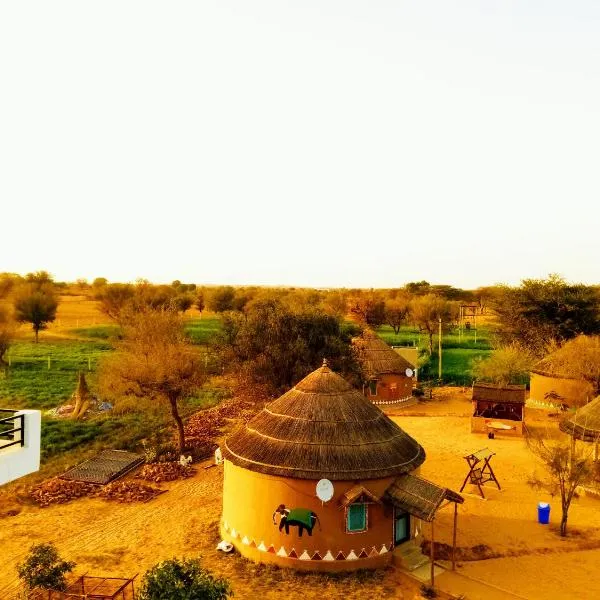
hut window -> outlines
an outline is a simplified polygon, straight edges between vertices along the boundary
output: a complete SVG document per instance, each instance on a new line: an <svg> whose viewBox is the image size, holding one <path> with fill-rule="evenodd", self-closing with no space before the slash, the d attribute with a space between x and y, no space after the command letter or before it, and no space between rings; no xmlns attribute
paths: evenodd
<svg viewBox="0 0 600 600"><path fill-rule="evenodd" d="M359 532L367 530L367 504L359 503L348 505L347 512L347 532Z"/></svg>
<svg viewBox="0 0 600 600"><path fill-rule="evenodd" d="M373 380L369 381L369 387L370 395L372 396L376 396L377 394L377 380Z"/></svg>

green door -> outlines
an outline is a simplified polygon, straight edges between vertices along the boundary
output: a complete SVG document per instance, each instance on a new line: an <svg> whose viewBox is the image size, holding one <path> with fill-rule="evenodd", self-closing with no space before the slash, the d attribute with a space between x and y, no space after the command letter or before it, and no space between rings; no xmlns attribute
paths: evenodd
<svg viewBox="0 0 600 600"><path fill-rule="evenodd" d="M410 515L407 513L398 509L395 509L394 520L394 542L396 546L410 539Z"/></svg>

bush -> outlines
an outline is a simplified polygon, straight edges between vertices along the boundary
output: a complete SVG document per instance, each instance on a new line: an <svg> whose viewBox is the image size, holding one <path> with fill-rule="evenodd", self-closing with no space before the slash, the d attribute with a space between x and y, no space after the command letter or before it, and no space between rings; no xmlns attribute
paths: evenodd
<svg viewBox="0 0 600 600"><path fill-rule="evenodd" d="M18 576L25 584L30 589L38 588L62 591L66 590L67 586L65 574L71 572L75 566L74 562L63 561L60 557L56 548L52 543L33 545L24 562L17 565Z"/></svg>
<svg viewBox="0 0 600 600"><path fill-rule="evenodd" d="M198 559L171 559L160 563L151 568L144 576L140 589L136 598L141 600L224 600L234 595L227 580L215 578L207 571L202 568Z"/></svg>
<svg viewBox="0 0 600 600"><path fill-rule="evenodd" d="M437 597L438 595L435 589L431 586L426 584L422 584L420 589L421 593L421 594L424 598L433 599Z"/></svg>

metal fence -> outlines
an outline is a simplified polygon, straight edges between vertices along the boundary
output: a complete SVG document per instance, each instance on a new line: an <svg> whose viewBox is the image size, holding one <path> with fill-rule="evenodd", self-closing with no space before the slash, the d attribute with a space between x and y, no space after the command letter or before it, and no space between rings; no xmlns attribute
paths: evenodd
<svg viewBox="0 0 600 600"><path fill-rule="evenodd" d="M0 419L0 450L16 445L24 446L25 436L25 415L21 414L18 416L14 410L6 409L0 409L0 415L7 413L11 415Z"/></svg>

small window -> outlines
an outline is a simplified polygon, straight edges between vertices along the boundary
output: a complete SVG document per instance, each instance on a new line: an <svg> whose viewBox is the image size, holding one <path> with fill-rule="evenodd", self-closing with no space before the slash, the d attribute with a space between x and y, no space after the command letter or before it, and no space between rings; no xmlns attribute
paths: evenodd
<svg viewBox="0 0 600 600"><path fill-rule="evenodd" d="M347 510L347 532L359 532L367 530L367 504L360 504L356 503L349 506Z"/></svg>
<svg viewBox="0 0 600 600"><path fill-rule="evenodd" d="M377 380L371 380L370 382L369 380L369 385L370 395L372 396L376 396L377 394Z"/></svg>

